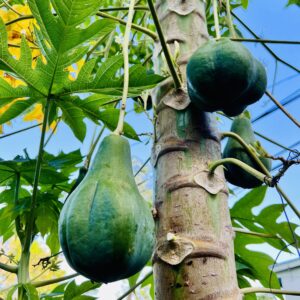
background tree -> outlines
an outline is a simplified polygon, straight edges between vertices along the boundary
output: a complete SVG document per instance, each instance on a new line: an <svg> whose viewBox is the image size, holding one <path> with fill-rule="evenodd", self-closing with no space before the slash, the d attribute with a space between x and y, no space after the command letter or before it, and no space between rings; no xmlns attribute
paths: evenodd
<svg viewBox="0 0 300 300"><path fill-rule="evenodd" d="M237 24L231 24L229 10L241 7L247 8L248 1L214 1L215 12L219 11L218 18L213 13L213 3L200 1L156 1L156 9L150 0L136 2L130 41L130 64L128 96L136 101L128 103L142 121L149 120L154 126L153 133L143 132L141 123L133 128L125 122L124 136L147 143L153 138L154 142L152 162L156 169L156 192L155 212L157 224L157 249L154 259L155 286L157 299L195 299L207 297L238 299L243 293L246 299L256 299L255 292L279 288L276 276L268 269L274 260L267 254L248 249L249 245L267 243L276 249L287 252L297 249L299 237L295 232L299 219L294 223L279 217L285 214L286 204L270 204L255 215L252 210L263 202L267 186L254 189L235 202L231 209L231 219L235 233L235 257L232 245L233 231L230 224L226 189L219 190L215 181L216 191L207 190L198 179L193 182L187 177L197 175L211 162L220 159L219 135L215 129L216 118L225 118L191 109L185 90L185 66L190 55L206 40L215 36L218 19L222 36L228 36L234 25L238 41L242 41L243 27L252 35L250 41L260 43L278 62L299 73L299 69L279 57L268 45L278 41L262 40L233 12ZM122 50L123 36L128 14L128 6L121 1L101 1L89 0L87 8L82 9L82 0L69 0L64 8L56 1L38 1L30 0L25 3L21 1L2 1L0 35L1 41L0 126L23 114L25 121L36 120L41 128L39 151L36 159L25 150L16 157L0 161L1 203L2 203L0 232L4 244L15 236L20 242L19 252L5 244L1 253L1 268L5 274L10 273L17 279L12 286L3 286L2 294L8 299L13 298L18 289L19 298L73 299L101 285L88 281L77 286L73 280L48 289L51 284L63 282L78 275L73 273L66 276L58 273L55 259L60 258L57 231L57 221L62 205L75 184L74 173L80 167L88 168L96 144L106 132L117 127L119 112L118 105L123 93L123 63ZM61 123L66 124L81 143L85 138L85 157L79 150L66 153L50 154L44 150ZM151 285L150 293L153 297L153 276L144 272L129 279L130 292L140 285ZM32 258L32 239L41 242L45 241L52 254ZM49 278L35 278L30 267L37 264ZM297 163L297 151L285 146L279 145L294 155L289 161L277 160L288 168L287 161ZM300 215L296 207L279 187L283 201L287 201L296 216ZM97 125L94 137L86 129L86 118ZM150 107L148 91L161 82L153 94L153 111L146 111ZM249 288L254 280L259 281L266 289ZM298 121L281 108L293 122L298 126ZM19 132L2 134L1 139ZM289 5L299 5L297 1L288 1ZM222 171L220 167L217 172L222 179ZM169 254L175 248L175 258ZM269 97L278 105L270 92ZM161 75L154 75L152 69ZM284 44L291 41L279 41Z"/></svg>

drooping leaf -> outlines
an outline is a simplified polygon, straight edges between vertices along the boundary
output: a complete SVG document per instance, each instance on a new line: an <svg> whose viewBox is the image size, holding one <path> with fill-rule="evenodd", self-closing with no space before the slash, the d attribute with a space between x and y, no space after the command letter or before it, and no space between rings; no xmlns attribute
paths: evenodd
<svg viewBox="0 0 300 300"><path fill-rule="evenodd" d="M80 284L81 285L76 285L75 281L73 280L67 285L64 296L64 300L76 300L83 299L85 298L80 298L81 295L89 291L93 290L100 287L102 285L99 283L94 283L90 281L86 281ZM95 299L93 298L88 298L91 299Z"/></svg>

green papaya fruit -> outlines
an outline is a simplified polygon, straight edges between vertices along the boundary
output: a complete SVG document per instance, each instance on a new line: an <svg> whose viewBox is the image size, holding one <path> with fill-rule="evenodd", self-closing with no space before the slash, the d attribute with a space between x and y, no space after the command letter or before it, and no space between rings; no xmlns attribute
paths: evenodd
<svg viewBox="0 0 300 300"><path fill-rule="evenodd" d="M265 151L256 140L254 133L252 128L250 119L244 114L240 116L235 118L232 124L231 131L237 134L249 145L253 147L260 156L259 157L260 160L266 168L270 171L271 169L271 159L263 157ZM225 177L227 181L234 185L244 188L254 188L262 185L262 182L238 166L233 164L225 164L224 167ZM261 172L262 172L259 166L249 155L243 147L239 142L232 138L228 138L228 141L223 152L223 158L235 158L243 162Z"/></svg>
<svg viewBox="0 0 300 300"><path fill-rule="evenodd" d="M96 282L110 282L126 278L141 270L151 257L154 245L154 222L150 209L139 192L133 175L129 142L123 137L112 134L104 138L100 145L90 169L82 181L70 196L62 210L59 220L59 237L63 252L70 266L80 274Z"/></svg>
<svg viewBox="0 0 300 300"><path fill-rule="evenodd" d="M266 89L267 82L266 71L262 64L256 59L252 55L241 43L232 41L228 38L222 38L218 40L209 40L196 51L189 60L187 67L187 82L188 92L192 103L203 111L212 112L220 110L230 116L237 116L249 105L259 100L263 95Z"/></svg>

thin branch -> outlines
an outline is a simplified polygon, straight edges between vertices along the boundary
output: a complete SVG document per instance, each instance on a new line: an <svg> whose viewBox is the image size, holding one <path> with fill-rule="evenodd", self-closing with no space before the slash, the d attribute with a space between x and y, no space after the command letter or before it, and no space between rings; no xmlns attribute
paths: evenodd
<svg viewBox="0 0 300 300"><path fill-rule="evenodd" d="M150 156L143 164L139 169L134 175L135 178L142 170L147 164L150 160L151 158Z"/></svg>
<svg viewBox="0 0 300 300"><path fill-rule="evenodd" d="M42 125L42 123L41 123L31 126L25 128L11 133L5 134L0 136L0 139L7 138L5 137L11 136L15 134L16 134L29 130Z"/></svg>
<svg viewBox="0 0 300 300"><path fill-rule="evenodd" d="M113 7L109 8L101 8L100 10L101 12L112 11L120 11L129 10L129 7ZM147 11L149 10L147 6L136 6L135 5L134 10L142 10Z"/></svg>
<svg viewBox="0 0 300 300"><path fill-rule="evenodd" d="M168 65L170 72L174 82L175 88L177 89L181 88L182 84L182 83L174 65L172 58L161 27L155 8L153 4L152 0L147 0L148 4L158 35L166 61Z"/></svg>
<svg viewBox="0 0 300 300"><path fill-rule="evenodd" d="M233 41L244 42L261 43L265 43L280 44L287 44L300 45L300 41L282 40L278 40L262 39L258 38L254 39L248 38L229 38Z"/></svg>
<svg viewBox="0 0 300 300"><path fill-rule="evenodd" d="M14 48L21 48L21 46L19 45L8 43L8 46ZM39 49L39 47L30 46L31 49Z"/></svg>
<svg viewBox="0 0 300 300"><path fill-rule="evenodd" d="M2 0L3 4L10 10L14 12L16 14L20 16L22 16L22 14L15 10L6 0Z"/></svg>
<svg viewBox="0 0 300 300"><path fill-rule="evenodd" d="M11 266L0 262L0 269L1 269L8 272L17 274L18 270L18 267L14 266Z"/></svg>
<svg viewBox="0 0 300 300"><path fill-rule="evenodd" d="M31 15L26 15L22 16L18 18L11 20L5 23L5 26L8 26L17 22L25 20L31 19L35 18Z"/></svg>
<svg viewBox="0 0 300 300"><path fill-rule="evenodd" d="M283 64L287 66L297 72L300 73L300 69L296 67L282 59L270 48L264 43L262 43L262 46L276 59ZM256 39L260 39L258 35L245 23L232 11L231 12L231 13L239 23L243 25L246 30L252 34Z"/></svg>
<svg viewBox="0 0 300 300"><path fill-rule="evenodd" d="M42 287L56 283L71 279L80 275L77 273L76 273L62 277L51 279L43 281L31 282L32 285L37 288L40 287Z"/></svg>
<svg viewBox="0 0 300 300"><path fill-rule="evenodd" d="M250 288L244 288L240 290L242 294L259 293L268 293L275 294L292 295L300 295L300 291L284 290L277 289L263 288L252 287Z"/></svg>
<svg viewBox="0 0 300 300"><path fill-rule="evenodd" d="M132 24L132 29L134 29L143 33L149 36L155 41L156 41L158 37L157 37L156 33L144 27L134 24ZM101 17L110 19L119 23L122 25L126 25L126 21L125 21L121 19L99 11L97 14L97 15Z"/></svg>
<svg viewBox="0 0 300 300"><path fill-rule="evenodd" d="M22 227L20 215L18 215L15 220L15 222L16 232L21 243L22 244L23 244L24 236L24 232ZM20 181L20 177L21 177L20 173L16 173L15 190L14 197L14 201L16 208L19 204L19 197Z"/></svg>
<svg viewBox="0 0 300 300"><path fill-rule="evenodd" d="M300 124L281 104L269 91L266 91L265 93L273 102L291 121L298 127L300 127Z"/></svg>
<svg viewBox="0 0 300 300"><path fill-rule="evenodd" d="M52 131L49 136L44 145L44 149L45 148L53 136L59 124L61 119L58 119Z"/></svg>
<svg viewBox="0 0 300 300"><path fill-rule="evenodd" d="M256 131L254 131L254 134L273 144L283 149L291 152L296 153L297 151L283 145L277 142L270 138L269 138L262 134Z"/></svg>
<svg viewBox="0 0 300 300"><path fill-rule="evenodd" d="M233 229L236 233L237 232L250 235L256 236L264 238L270 238L281 239L278 236L271 234L255 232L251 231L241 228L233 227Z"/></svg>
<svg viewBox="0 0 300 300"><path fill-rule="evenodd" d="M148 279L153 273L153 271L150 271L146 276L139 281L126 292L121 296L118 298L117 299L117 300L121 300L128 296L129 295L140 285Z"/></svg>

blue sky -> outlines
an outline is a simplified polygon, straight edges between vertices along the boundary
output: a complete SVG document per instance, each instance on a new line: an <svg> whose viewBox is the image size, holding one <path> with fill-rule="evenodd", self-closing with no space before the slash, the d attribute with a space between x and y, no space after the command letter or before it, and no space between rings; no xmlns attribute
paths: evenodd
<svg viewBox="0 0 300 300"><path fill-rule="evenodd" d="M241 9L236 11L239 17L249 25L261 38L272 39L300 40L300 8L293 6L285 9L286 0L250 0L249 9L245 11ZM299 129L279 110L274 113L256 122L253 126L255 130L287 146L292 144L300 139ZM23 149L26 148L30 156L34 157L37 153L40 131L39 127L28 131L0 140L0 158L5 159L11 159L17 155L23 154ZM73 136L69 128L63 124L59 125L58 131L47 146L46 150L52 153L57 153L62 150L68 152L80 148L83 154L87 153L93 131L94 125L87 121L88 133L83 145ZM294 166L289 170L280 183L286 192L300 210L300 192L299 187L300 167ZM269 85L272 85L275 66L274 59L265 51L261 45L252 43L244 43L263 64L267 69ZM269 46L275 51L277 55L300 68L300 45L278 45L270 44ZM275 86L274 94L278 100L282 100L300 88L300 75L290 80ZM130 112L127 116L127 121L135 127L138 133L152 131L152 124L142 115L136 115ZM132 155L142 162L146 160L150 154L151 144L146 145L132 141ZM254 118L269 108L273 107L273 103L264 96L259 102L249 107L251 113ZM279 63L276 82L296 74L296 72ZM23 124L21 117L12 122L12 126L5 126L5 134L30 125L30 123ZM300 101L296 100L286 107L296 119L300 120ZM279 203L280 199L276 192L270 190L263 204ZM264 146L270 153L274 154L282 149L262 140ZM219 125L220 130L229 130L230 124L225 118ZM292 221L300 223L289 209L288 214ZM252 37L246 31L242 30L245 37ZM241 196L244 192L239 190L236 195ZM280 260L290 258L283 254ZM231 198L230 204L234 203L236 198ZM130 103L128 109L133 109ZM151 178L148 185L152 184ZM274 256L277 251L273 251Z"/></svg>

